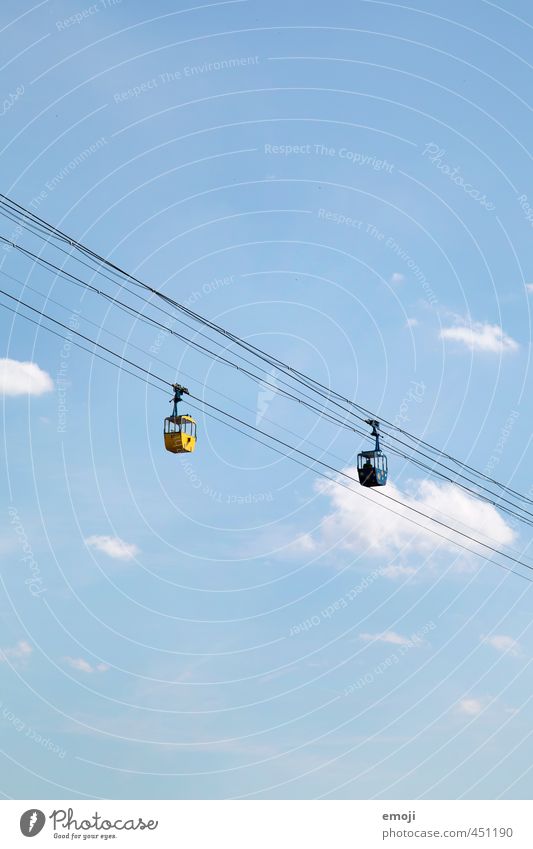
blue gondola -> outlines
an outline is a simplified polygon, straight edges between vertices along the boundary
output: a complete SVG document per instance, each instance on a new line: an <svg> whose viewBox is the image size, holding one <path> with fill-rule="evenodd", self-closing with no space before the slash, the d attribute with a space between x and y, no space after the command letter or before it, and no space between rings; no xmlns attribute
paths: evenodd
<svg viewBox="0 0 533 849"><path fill-rule="evenodd" d="M360 485L368 487L383 486L387 483L388 470L387 465L387 456L381 451L379 440L380 436L379 431L379 423L377 420L369 419L365 422L372 427L372 431L371 435L375 438L375 449L371 451L363 451L358 454L357 464Z"/></svg>

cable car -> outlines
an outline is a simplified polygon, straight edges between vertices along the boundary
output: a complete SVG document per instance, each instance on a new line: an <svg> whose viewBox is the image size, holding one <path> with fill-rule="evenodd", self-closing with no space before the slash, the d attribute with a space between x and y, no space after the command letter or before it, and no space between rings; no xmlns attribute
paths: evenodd
<svg viewBox="0 0 533 849"><path fill-rule="evenodd" d="M170 403L174 404L172 415L164 419L164 442L166 450L172 453L189 453L195 450L197 436L196 431L196 421L189 415L178 415L177 406L182 399L183 394L189 394L188 389L178 384L173 384L174 396Z"/></svg>
<svg viewBox="0 0 533 849"><path fill-rule="evenodd" d="M375 438L375 449L371 451L363 451L358 454L357 463L359 481L362 486L369 487L384 486L387 482L388 471L387 464L387 456L381 451L379 440L380 436L379 429L379 423L377 420L369 419L365 422L372 427L372 431L371 435Z"/></svg>

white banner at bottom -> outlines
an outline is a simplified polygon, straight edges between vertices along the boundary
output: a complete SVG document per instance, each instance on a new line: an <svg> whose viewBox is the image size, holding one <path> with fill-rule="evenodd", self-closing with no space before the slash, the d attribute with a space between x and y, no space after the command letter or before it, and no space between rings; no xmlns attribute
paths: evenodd
<svg viewBox="0 0 533 849"><path fill-rule="evenodd" d="M533 849L532 803L528 801L273 801L156 801L152 800L78 801L7 801L0 801L1 847L28 846L28 839L35 838L35 847L73 845L113 846L122 849L132 846L193 849L293 849L373 849L377 847L405 847L409 849L476 847L488 849Z"/></svg>

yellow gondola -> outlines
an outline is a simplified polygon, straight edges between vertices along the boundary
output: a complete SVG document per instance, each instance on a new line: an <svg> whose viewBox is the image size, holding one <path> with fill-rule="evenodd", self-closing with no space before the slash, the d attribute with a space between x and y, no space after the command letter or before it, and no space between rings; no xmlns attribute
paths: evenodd
<svg viewBox="0 0 533 849"><path fill-rule="evenodd" d="M175 383L172 388L174 389L174 397L171 401L174 405L172 415L164 419L164 442L166 450L172 453L189 453L195 450L197 436L195 419L188 415L178 415L177 410L177 405L182 399L182 394L189 394L187 389Z"/></svg>

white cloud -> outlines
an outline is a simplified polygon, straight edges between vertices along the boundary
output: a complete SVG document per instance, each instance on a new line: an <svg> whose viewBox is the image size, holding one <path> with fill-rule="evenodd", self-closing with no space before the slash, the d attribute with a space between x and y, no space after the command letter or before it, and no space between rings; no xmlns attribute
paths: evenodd
<svg viewBox="0 0 533 849"><path fill-rule="evenodd" d="M284 553L290 555L297 555L314 552L316 547L313 537L310 533L304 533L298 535L291 539L283 542L284 546Z"/></svg>
<svg viewBox="0 0 533 849"><path fill-rule="evenodd" d="M530 284L526 284L525 287L528 293L533 293L533 284L529 283Z"/></svg>
<svg viewBox="0 0 533 849"><path fill-rule="evenodd" d="M122 538L103 535L93 535L85 538L85 543L89 546L110 556L111 558L125 560L132 560L139 552L138 547L134 544L125 542Z"/></svg>
<svg viewBox="0 0 533 849"><path fill-rule="evenodd" d="M360 633L359 638L365 642L370 642L374 641L403 646L409 646L422 645L422 640L418 637L410 637L399 634L393 631L388 631L376 634L366 633Z"/></svg>
<svg viewBox="0 0 533 849"><path fill-rule="evenodd" d="M106 664L102 663L92 666L87 660L80 658L65 657L64 659L67 664L77 671L83 672L89 674L96 672L106 672L110 667Z"/></svg>
<svg viewBox="0 0 533 849"><path fill-rule="evenodd" d="M460 701L457 706L457 709L459 713L469 716L475 716L479 715L482 711L484 706L482 701L478 699L474 698L465 698Z"/></svg>
<svg viewBox="0 0 533 849"><path fill-rule="evenodd" d="M405 326L408 328L412 328L418 326L419 322L416 318L412 317L414 318L407 318Z"/></svg>
<svg viewBox="0 0 533 849"><path fill-rule="evenodd" d="M9 660L23 660L28 658L31 654L33 650L32 646L26 641L20 641L14 646L0 649L0 663Z"/></svg>
<svg viewBox="0 0 533 849"><path fill-rule="evenodd" d="M445 340L455 341L474 351L494 353L503 353L517 350L519 346L517 342L505 333L499 325L479 322L463 322L441 330L440 337Z"/></svg>
<svg viewBox="0 0 533 849"><path fill-rule="evenodd" d="M54 385L50 376L35 363L31 362L23 362L6 358L0 358L0 394L6 396L12 396L29 394L34 395L39 395L53 390Z"/></svg>
<svg viewBox="0 0 533 849"><path fill-rule="evenodd" d="M323 519L318 534L305 536L307 553L313 549L315 553L332 548L340 548L354 553L380 556L413 557L414 553L425 555L434 552L436 547L455 553L459 551L454 541L478 551L486 550L424 517L413 512L401 504L386 500L381 493L352 483L353 491L330 483L318 482L317 489L330 498L331 512ZM404 492L393 483L388 483L386 495L428 515L459 529L493 545L506 546L513 542L516 534L493 506L477 499L450 483L421 480L412 482ZM345 469L348 475L357 478L356 468ZM389 573L389 577L395 576L393 571L404 564L400 562ZM441 537L437 537L431 530L435 530ZM410 519L419 524L414 525Z"/></svg>
<svg viewBox="0 0 533 849"><path fill-rule="evenodd" d="M520 647L517 641L510 636L501 634L499 635L493 635L480 638L483 643L488 645L500 652L505 653L509 653L516 656L520 651Z"/></svg>
<svg viewBox="0 0 533 849"><path fill-rule="evenodd" d="M390 283L395 284L399 284L405 281L405 277L403 274L398 272L394 272L391 276L390 279Z"/></svg>

